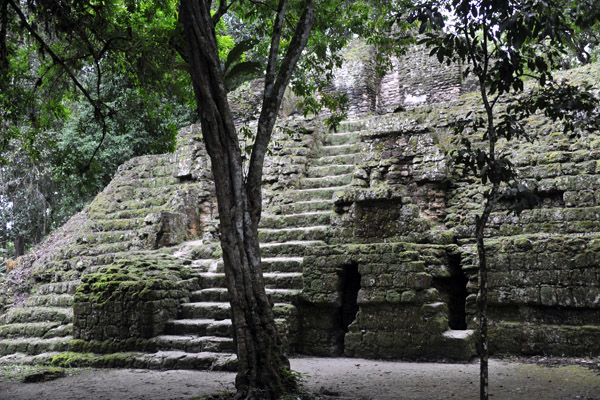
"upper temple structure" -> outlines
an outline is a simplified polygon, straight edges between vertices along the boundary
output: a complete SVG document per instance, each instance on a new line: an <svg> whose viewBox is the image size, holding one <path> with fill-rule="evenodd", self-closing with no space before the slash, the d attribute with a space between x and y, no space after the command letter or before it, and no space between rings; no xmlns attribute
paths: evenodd
<svg viewBox="0 0 600 400"><path fill-rule="evenodd" d="M449 155L456 143L449 122L481 107L472 83L461 80L461 67L441 65L419 46L393 62L394 70L384 77L376 76L374 51L364 44L356 43L344 52L345 66L336 73L335 89L346 93L350 101L349 117L334 134L327 129L320 116L288 116L282 111L265 167L263 213L259 231L265 283L273 304L275 316L290 353L392 359L468 360L477 354L477 313L478 269L474 235L475 217L482 209L484 187L457 172ZM110 184L89 205L20 260L19 265L1 280L0 364L16 362L68 366L235 369L236 360L218 234L218 217L209 160L197 125L180 130L175 153L134 158L121 166ZM490 350L492 354L600 356L600 133L586 133L576 139L567 136L540 113L528 120L528 128L537 141L501 143L501 150L510 153L520 179L540 200L539 206L515 216L501 203L491 216L485 233L489 264ZM254 86L251 82L230 95L233 108L246 115ZM566 79L600 82L600 67L593 65L564 73Z"/></svg>

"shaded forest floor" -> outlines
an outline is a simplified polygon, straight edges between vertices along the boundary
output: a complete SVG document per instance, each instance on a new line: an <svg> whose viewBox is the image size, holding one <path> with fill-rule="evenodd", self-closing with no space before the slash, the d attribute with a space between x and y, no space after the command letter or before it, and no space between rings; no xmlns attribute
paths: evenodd
<svg viewBox="0 0 600 400"><path fill-rule="evenodd" d="M460 364L438 363L413 363L341 358L314 358L304 357L291 359L292 369L299 372L303 379L306 390L317 394L316 398L324 399L367 400L389 400L478 399L478 363ZM192 371L173 370L169 371L159 371L124 369L73 369L50 371L62 376L56 379L34 383L23 383L24 376L36 377L31 367L11 366L0 369L0 399L70 400L81 399L108 400L178 400L203 399L215 394L231 391L235 374L224 372ZM567 399L600 400L600 373L598 359L546 358L513 358L501 360L497 359L490 360L490 398L495 399L525 400L540 399L550 400Z"/></svg>

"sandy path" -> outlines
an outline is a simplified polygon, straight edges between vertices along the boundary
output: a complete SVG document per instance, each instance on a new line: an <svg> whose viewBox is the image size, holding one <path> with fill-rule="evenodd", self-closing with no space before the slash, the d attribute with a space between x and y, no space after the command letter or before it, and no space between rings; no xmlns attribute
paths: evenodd
<svg viewBox="0 0 600 400"><path fill-rule="evenodd" d="M409 363L337 358L293 358L291 367L305 376L305 386L311 391L337 395L346 399L392 400L478 399L478 364ZM28 384L0 381L0 400L172 400L187 399L233 389L234 373L196 371L101 370L86 370L75 376L69 376L48 382ZM569 399L600 400L600 375L581 366L567 366L551 368L530 364L490 360L490 391L492 399L522 400L560 400Z"/></svg>

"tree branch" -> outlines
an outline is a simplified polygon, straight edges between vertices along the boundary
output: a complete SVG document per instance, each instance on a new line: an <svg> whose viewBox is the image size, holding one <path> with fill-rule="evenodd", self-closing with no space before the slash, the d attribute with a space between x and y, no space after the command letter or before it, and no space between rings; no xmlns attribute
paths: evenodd
<svg viewBox="0 0 600 400"><path fill-rule="evenodd" d="M55 63L60 65L65 70L69 77L95 109L95 112L101 112L98 102L92 98L88 91L82 85L74 74L61 58L56 54L38 33L29 23L26 16L13 0L6 0L11 6L17 14L23 25L30 33L34 38L51 57ZM105 106L110 109L108 106L104 105Z"/></svg>
<svg viewBox="0 0 600 400"><path fill-rule="evenodd" d="M212 16L213 25L216 26L220 19L237 0L233 0L228 5L226 0L220 0L219 3L219 7L216 13Z"/></svg>
<svg viewBox="0 0 600 400"><path fill-rule="evenodd" d="M265 77L265 88L263 96L263 99L270 97L272 94L273 86L275 82L277 61L279 53L279 46L281 37L283 21L284 19L287 2L287 0L279 0L278 7L274 23L268 61Z"/></svg>
<svg viewBox="0 0 600 400"><path fill-rule="evenodd" d="M108 132L106 118L117 113L115 110L98 99L94 99L85 87L79 81L73 72L62 58L56 54L29 22L20 7L12 0L3 0L12 7L18 16L22 24L40 45L51 57L55 65L60 65L63 71L68 75L71 80L92 106L94 109L94 116L102 126L102 136L92 155L88 161L84 169L88 170L95 157L103 144ZM89 49L96 65L97 71L97 84L96 90L99 97L100 94L100 86L101 74L99 62L99 58L87 38L83 38L88 44ZM104 107L109 111L106 115L102 109ZM107 50L108 42L102 50Z"/></svg>
<svg viewBox="0 0 600 400"><path fill-rule="evenodd" d="M265 2L264 1L256 0L248 0L250 3L262 6L272 11L277 12L277 9L276 9ZM294 25L293 24L288 17L289 16L285 16L285 21L290 27Z"/></svg>
<svg viewBox="0 0 600 400"><path fill-rule="evenodd" d="M306 0L304 10L297 24L294 34L278 72L272 88L267 97L267 90L265 86L265 94L262 108L258 123L256 138L250 160L246 183L249 194L249 199L253 204L253 220L258 225L261 211L261 189L263 165L270 139L284 92L291 78L294 69L306 45L315 20L314 0Z"/></svg>

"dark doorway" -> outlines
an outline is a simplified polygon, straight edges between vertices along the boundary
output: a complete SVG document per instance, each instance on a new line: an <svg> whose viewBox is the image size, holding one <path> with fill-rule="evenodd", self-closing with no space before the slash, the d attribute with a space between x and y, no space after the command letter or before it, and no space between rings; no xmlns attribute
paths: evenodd
<svg viewBox="0 0 600 400"><path fill-rule="evenodd" d="M339 309L338 318L339 328L342 332L339 336L338 350L341 355L344 350L344 336L350 325L356 318L359 307L357 301L358 293L361 287L360 284L361 278L357 264L349 264L338 269L339 282L341 305Z"/></svg>
<svg viewBox="0 0 600 400"><path fill-rule="evenodd" d="M468 279L463 272L459 255L453 255L449 257L449 270L450 276L433 278L433 286L439 290L443 300L447 303L449 311L448 320L449 328L455 330L463 330L467 329L466 318L466 309L465 311L467 292L467 287Z"/></svg>

